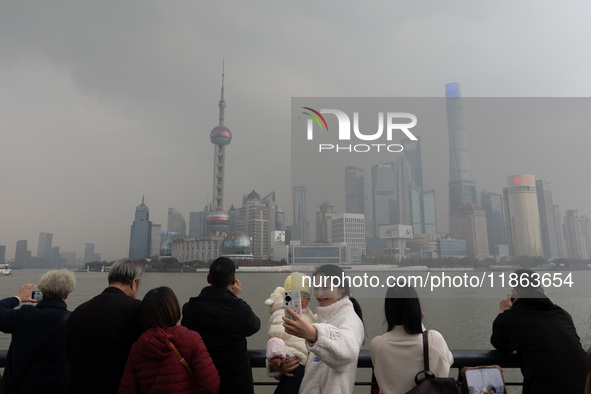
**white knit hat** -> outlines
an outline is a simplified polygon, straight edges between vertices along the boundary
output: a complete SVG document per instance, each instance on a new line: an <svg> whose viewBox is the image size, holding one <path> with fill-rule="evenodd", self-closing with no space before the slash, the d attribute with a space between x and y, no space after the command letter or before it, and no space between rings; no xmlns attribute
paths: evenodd
<svg viewBox="0 0 591 394"><path fill-rule="evenodd" d="M286 291L299 290L308 294L309 295L311 294L311 290L309 285L311 280L309 276L299 272L294 272L287 277L284 283L284 290Z"/></svg>

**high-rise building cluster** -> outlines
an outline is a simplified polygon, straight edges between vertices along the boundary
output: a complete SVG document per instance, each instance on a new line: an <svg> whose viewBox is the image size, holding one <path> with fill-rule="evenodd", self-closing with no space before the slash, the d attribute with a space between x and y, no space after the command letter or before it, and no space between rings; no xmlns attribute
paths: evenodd
<svg viewBox="0 0 591 394"><path fill-rule="evenodd" d="M498 175L506 178L506 187L497 191L477 188L470 166L468 139L469 133L464 120L464 110L459 83L450 83L445 86L445 97L449 150L449 211L443 214L449 218L449 233L445 234L438 228L435 189L424 188L421 140L401 140L402 154L395 160L376 163L368 169L350 165L344 167L344 207L337 207L330 201L318 202L315 226L311 227L308 219L306 185L293 186L291 192L291 226L286 225L285 213L277 204L275 190L262 197L254 190L243 196L242 205L224 209L227 149L233 135L225 124L224 75L222 70L221 96L218 103L219 123L210 132L210 141L213 145L213 169L211 198L201 211L190 212L188 229L183 215L175 208L168 208L167 227L151 222L149 209L143 199L136 209L130 231L129 258L137 260L171 256L182 262L197 260L210 260L222 255L231 255L236 259L274 260L333 261L345 258L350 262L361 261L361 255L378 257L384 255L396 258L474 257L481 260L528 256L538 256L550 260L565 258L572 260L591 260L591 222L588 216L579 214L578 209L567 209L563 213L553 199L551 183L545 179L536 179L534 174ZM101 260L101 254L95 252L95 243L86 243L82 258L53 246L53 233L40 232L36 256L32 256L27 240L17 241L13 266L19 268L40 268L78 265ZM0 244L0 264L5 262L6 247Z"/></svg>

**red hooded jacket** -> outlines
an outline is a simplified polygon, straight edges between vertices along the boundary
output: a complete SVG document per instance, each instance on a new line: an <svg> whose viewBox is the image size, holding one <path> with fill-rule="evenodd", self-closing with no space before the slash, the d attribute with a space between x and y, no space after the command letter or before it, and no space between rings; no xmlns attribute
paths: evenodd
<svg viewBox="0 0 591 394"><path fill-rule="evenodd" d="M189 330L182 326L174 326L166 329L154 328L147 330L132 346L125 368L119 388L119 394L126 394L147 393L151 394L162 393L218 393L220 381L218 373L205 346L201 337L197 332ZM169 341L173 343L192 369L195 376L194 383L189 373L180 363L170 346Z"/></svg>

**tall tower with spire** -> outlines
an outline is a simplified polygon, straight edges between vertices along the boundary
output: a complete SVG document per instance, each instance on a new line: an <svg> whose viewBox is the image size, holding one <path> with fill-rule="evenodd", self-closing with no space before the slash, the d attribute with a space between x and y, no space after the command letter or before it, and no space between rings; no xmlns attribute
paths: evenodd
<svg viewBox="0 0 591 394"><path fill-rule="evenodd" d="M210 134L211 143L214 144L213 188L213 196L212 209L206 217L206 226L207 232L211 235L228 233L230 225L230 218L227 212L223 210L224 194L225 166L225 146L230 144L232 137L230 130L224 126L224 113L226 105L224 98L224 66L222 72L221 98L218 104L219 110L219 125L213 128Z"/></svg>
<svg viewBox="0 0 591 394"><path fill-rule="evenodd" d="M449 182L449 215L451 219L455 211L463 205L470 204L476 204L476 185L472 177L472 173L470 168L468 144L468 134L464 124L463 109L459 83L448 83L446 86L446 104L449 140L450 175Z"/></svg>

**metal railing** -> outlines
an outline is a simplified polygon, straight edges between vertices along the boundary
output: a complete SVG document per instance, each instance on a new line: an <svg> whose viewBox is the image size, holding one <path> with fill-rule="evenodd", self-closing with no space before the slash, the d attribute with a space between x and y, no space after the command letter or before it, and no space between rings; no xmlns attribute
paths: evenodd
<svg viewBox="0 0 591 394"><path fill-rule="evenodd" d="M511 353L507 353L494 350L461 350L451 350L455 361L451 368L458 368L458 381L461 381L460 371L462 367L467 367L491 365L498 365L504 369L515 368L519 368L519 361L515 352ZM266 355L265 350L248 350L251 366L253 368L265 368ZM365 349L360 351L358 362L358 368L371 368L373 373L373 367L369 351ZM372 372L372 381L356 381L355 384L362 386L371 386L371 393L375 387L376 383ZM0 368L4 368L6 364L7 350L0 350ZM269 381L265 382L256 380L255 385L265 386L277 384L275 382ZM509 386L521 386L523 382L505 382Z"/></svg>

